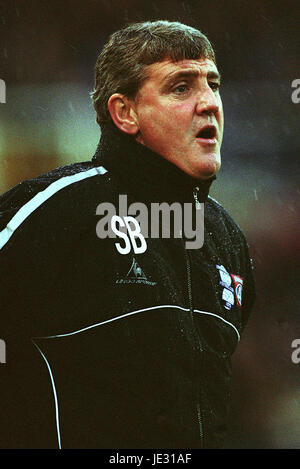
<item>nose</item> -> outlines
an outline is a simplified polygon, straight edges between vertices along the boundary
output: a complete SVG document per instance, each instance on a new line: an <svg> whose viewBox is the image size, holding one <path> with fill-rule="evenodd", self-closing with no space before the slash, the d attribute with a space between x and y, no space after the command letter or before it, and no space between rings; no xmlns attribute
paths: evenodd
<svg viewBox="0 0 300 469"><path fill-rule="evenodd" d="M196 106L196 113L199 115L205 114L208 115L213 115L217 114L220 110L220 99L209 86L205 86L205 91L203 88L199 93L199 95Z"/></svg>

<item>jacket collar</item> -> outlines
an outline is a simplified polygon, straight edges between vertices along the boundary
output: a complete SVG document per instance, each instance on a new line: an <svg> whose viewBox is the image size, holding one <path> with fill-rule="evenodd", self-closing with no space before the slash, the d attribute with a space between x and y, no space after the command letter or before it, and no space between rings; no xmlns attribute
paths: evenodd
<svg viewBox="0 0 300 469"><path fill-rule="evenodd" d="M120 131L112 124L107 124L102 130L100 141L93 159L93 163L100 164L113 173L117 173L122 183L122 190L126 191L127 188L137 196L153 201L162 201L171 202L175 201L184 202L189 202L193 200L193 194L196 188L198 201L203 203L207 200L209 189L213 180L217 178L214 176L207 180L201 180L193 178L185 173L172 163L143 145L135 141L133 137L126 134Z"/></svg>

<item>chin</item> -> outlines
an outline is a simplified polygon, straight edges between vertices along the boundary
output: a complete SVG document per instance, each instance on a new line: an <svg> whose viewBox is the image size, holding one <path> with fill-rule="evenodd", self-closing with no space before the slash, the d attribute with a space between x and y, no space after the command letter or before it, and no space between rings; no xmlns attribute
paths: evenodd
<svg viewBox="0 0 300 469"><path fill-rule="evenodd" d="M221 165L220 161L215 160L213 161L207 161L198 166L195 170L193 176L200 179L208 179L214 176L219 170L221 166Z"/></svg>

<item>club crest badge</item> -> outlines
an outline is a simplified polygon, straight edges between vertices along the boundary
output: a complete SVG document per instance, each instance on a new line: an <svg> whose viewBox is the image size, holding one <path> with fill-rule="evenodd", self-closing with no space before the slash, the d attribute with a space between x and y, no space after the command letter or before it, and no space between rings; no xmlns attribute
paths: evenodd
<svg viewBox="0 0 300 469"><path fill-rule="evenodd" d="M243 279L239 276L234 274L230 274L223 265L216 265L217 270L218 269L220 277L219 284L222 288L222 297L223 305L227 310L231 310L236 302L237 307L242 307L242 297Z"/></svg>
<svg viewBox="0 0 300 469"><path fill-rule="evenodd" d="M234 288L237 304L237 306L241 307L242 305L242 296L243 280L240 276L233 274L231 274L234 284Z"/></svg>

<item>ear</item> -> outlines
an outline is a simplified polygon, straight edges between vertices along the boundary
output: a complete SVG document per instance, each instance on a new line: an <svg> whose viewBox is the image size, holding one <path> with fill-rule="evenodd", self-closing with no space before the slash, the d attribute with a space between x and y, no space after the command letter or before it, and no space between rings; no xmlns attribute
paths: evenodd
<svg viewBox="0 0 300 469"><path fill-rule="evenodd" d="M126 97L126 96L119 93L116 93L109 97L108 104L108 109L110 113L112 119L117 128L122 131L126 133L131 135L135 135L138 133L139 129L137 116L134 107L133 101Z"/></svg>

